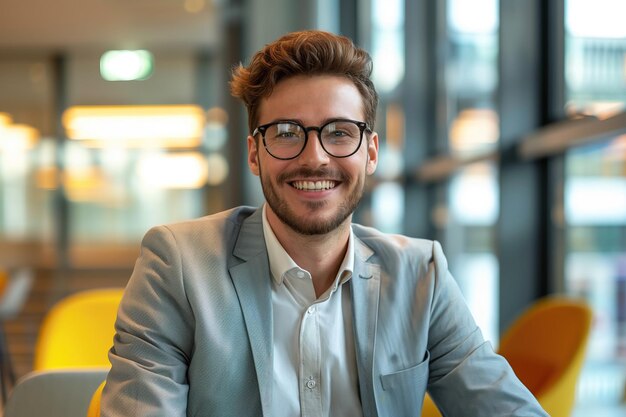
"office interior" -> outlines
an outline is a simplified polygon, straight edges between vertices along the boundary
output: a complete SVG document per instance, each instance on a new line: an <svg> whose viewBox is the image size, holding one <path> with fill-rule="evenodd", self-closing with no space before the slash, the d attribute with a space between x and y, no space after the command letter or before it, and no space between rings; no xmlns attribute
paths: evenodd
<svg viewBox="0 0 626 417"><path fill-rule="evenodd" d="M575 415L623 415L626 399L626 24L626 3L621 0L301 0L141 0L126 2L32 0L28 2L4 2L0 8L0 274L5 294L13 283L28 277L30 283L17 300L1 299L0 311L8 354L17 379L32 370L34 348L43 316L61 298L84 289L123 286L130 276L143 234L152 226L210 214L237 205L260 205L263 200L257 179L249 174L246 162L246 117L243 106L228 94L229 71L262 46L291 30L317 28L347 35L373 55L374 80L381 97L375 129L381 137L379 169L369 182L354 221L389 232L440 240L452 271L485 337L497 347L500 336L525 309L543 297L557 294L583 299L592 307L594 318L577 389ZM150 59L142 79L103 79L103 57L107 51L142 51Z"/></svg>

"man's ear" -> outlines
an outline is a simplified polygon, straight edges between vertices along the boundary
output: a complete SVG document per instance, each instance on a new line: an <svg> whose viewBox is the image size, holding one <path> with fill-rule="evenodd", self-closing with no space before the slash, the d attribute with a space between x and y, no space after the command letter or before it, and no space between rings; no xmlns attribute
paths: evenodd
<svg viewBox="0 0 626 417"><path fill-rule="evenodd" d="M379 145L378 134L375 132L373 132L370 137L369 141L367 141L367 152L368 158L367 162L366 171L367 175L371 175L375 172L378 162Z"/></svg>
<svg viewBox="0 0 626 417"><path fill-rule="evenodd" d="M258 150L257 146L257 142L254 137L250 135L247 137L248 153L248 164L251 171L254 175L259 176L260 171L259 168Z"/></svg>

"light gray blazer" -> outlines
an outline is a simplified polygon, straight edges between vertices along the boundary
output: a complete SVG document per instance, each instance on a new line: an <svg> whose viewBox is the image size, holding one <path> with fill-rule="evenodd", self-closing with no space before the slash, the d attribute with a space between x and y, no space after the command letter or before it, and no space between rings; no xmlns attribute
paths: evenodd
<svg viewBox="0 0 626 417"><path fill-rule="evenodd" d="M114 344L109 355L112 366L102 398L102 417L153 416L173 417L180 416L256 417L269 414L272 398L272 315L270 272L262 228L261 210L248 207L239 208L183 223L154 228L145 235L139 257L119 309ZM490 343L485 343L448 269L439 243L380 233L372 228L353 225L355 237L355 271L350 282L353 301L354 329L359 385L364 416L396 417L419 416L426 389L447 416L546 416L532 395L518 380L505 360L494 353Z"/></svg>

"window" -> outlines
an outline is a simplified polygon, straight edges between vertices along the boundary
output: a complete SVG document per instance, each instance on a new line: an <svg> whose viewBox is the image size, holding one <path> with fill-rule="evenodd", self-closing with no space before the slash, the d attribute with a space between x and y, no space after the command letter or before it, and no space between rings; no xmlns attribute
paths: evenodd
<svg viewBox="0 0 626 417"><path fill-rule="evenodd" d="M445 65L446 105L446 136L447 142L444 146L453 157L461 159L483 154L497 149L499 136L499 124L496 101L498 85L498 0L465 1L461 0L447 0L447 60ZM498 219L499 206L497 177L498 173L496 165L489 162L481 162L467 166L453 175L448 184L442 184L438 212L439 239L443 240L451 269L485 338L496 344L498 339L498 296L499 264L495 252L494 229Z"/></svg>
<svg viewBox="0 0 626 417"><path fill-rule="evenodd" d="M404 170L403 150L405 145L404 114L401 91L403 83L405 65L404 34L404 0L372 0L372 56L374 64L373 79L380 97L376 130L379 134L379 157L381 161L376 173L375 183L371 195L371 216L368 220L376 227L387 232L402 232L404 217L404 189L398 181Z"/></svg>
<svg viewBox="0 0 626 417"><path fill-rule="evenodd" d="M578 400L581 406L597 404L617 404L622 401L626 380L626 134L570 150L565 154L564 203L564 287L568 293L584 297L593 306L595 318L587 354L588 360L580 381ZM626 3L620 0L605 0L594 2L579 0L568 0L566 4L565 71L566 90L565 105L567 114L572 117L589 116L604 118L626 110L626 27L623 23L623 17L626 13Z"/></svg>

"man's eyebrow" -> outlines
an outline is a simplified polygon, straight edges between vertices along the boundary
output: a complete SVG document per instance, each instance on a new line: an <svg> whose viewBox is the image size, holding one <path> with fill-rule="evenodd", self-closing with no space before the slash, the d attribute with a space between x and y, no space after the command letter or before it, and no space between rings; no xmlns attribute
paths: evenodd
<svg viewBox="0 0 626 417"><path fill-rule="evenodd" d="M278 118L269 123L289 122L292 122L304 125L303 121L301 119L287 118Z"/></svg>

